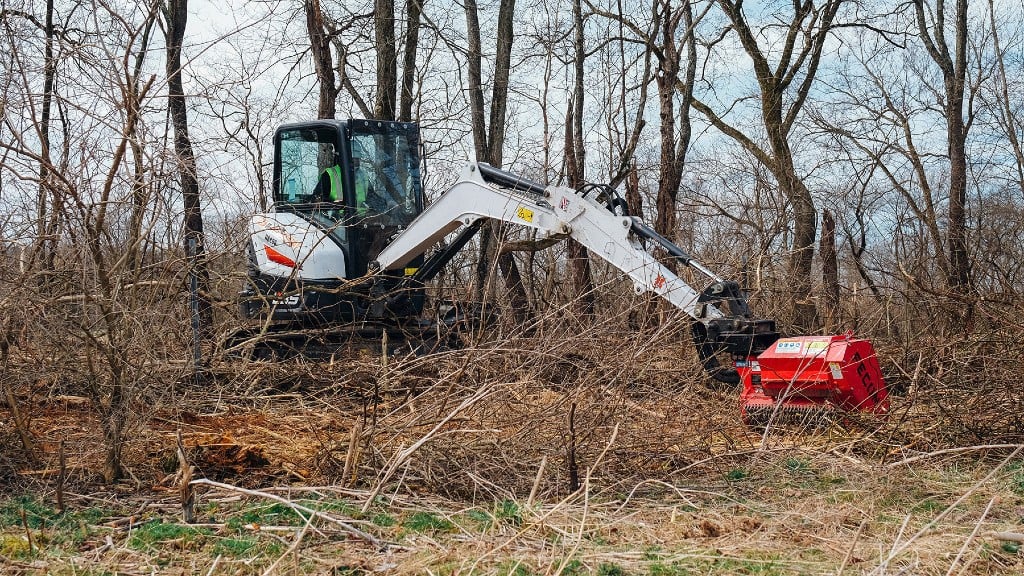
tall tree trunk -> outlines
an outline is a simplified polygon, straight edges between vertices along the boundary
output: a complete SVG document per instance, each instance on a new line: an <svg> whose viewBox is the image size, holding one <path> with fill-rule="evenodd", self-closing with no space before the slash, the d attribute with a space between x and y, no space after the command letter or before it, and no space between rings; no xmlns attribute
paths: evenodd
<svg viewBox="0 0 1024 576"><path fill-rule="evenodd" d="M187 0L168 0L165 9L165 18L167 26L167 53L166 70L168 86L168 106L174 130L174 146L180 173L180 183L184 206L184 245L190 269L197 279L201 329L206 334L212 325L212 306L209 299L209 284L210 280L205 249L205 240L196 162L188 130L187 109L183 86L181 56L183 40L186 30L188 11Z"/></svg>
<svg viewBox="0 0 1024 576"><path fill-rule="evenodd" d="M513 20L515 0L501 0L499 7L493 87L488 126L484 110L481 61L482 55L478 10L476 0L466 0L465 6L468 40L468 88L472 122L474 146L478 160L501 168L504 139L513 34ZM528 312L528 300L518 267L511 253L498 250L502 236L501 228L491 221L481 232L481 253L476 267L473 295L475 299L482 301L486 294L487 279L491 272L490 267L496 258L505 281L509 303L518 320L523 320Z"/></svg>
<svg viewBox="0 0 1024 576"><path fill-rule="evenodd" d="M584 43L584 25L580 0L573 0L574 38L574 95L570 104L566 121L565 148L566 173L568 186L576 190L585 184L585 152L583 133L584 88L585 84L584 71L585 50ZM567 242L568 261L573 289L573 307L577 317L584 322L592 322L595 310L595 297L590 258L587 249L577 241L570 238Z"/></svg>
<svg viewBox="0 0 1024 576"><path fill-rule="evenodd" d="M691 137L690 109L697 63L695 38L692 32L693 17L689 2L683 2L678 15L673 11L670 0L661 3L661 13L658 21L660 34L658 72L655 76L658 91L660 126L660 160L658 188L656 202L655 231L672 240L677 239L677 226L676 211L678 192L680 186ZM683 40L687 53L685 75L680 79L681 65L680 50L676 42L677 33L680 22L687 31ZM682 98L677 119L675 108L675 99L678 93ZM669 262L669 268L675 269L675 262Z"/></svg>
<svg viewBox="0 0 1024 576"><path fill-rule="evenodd" d="M407 22L402 75L399 120L409 122L413 120L413 105L415 101L414 85L416 73L416 58L418 47L419 32L422 9L422 0L406 0L406 18Z"/></svg>
<svg viewBox="0 0 1024 576"><path fill-rule="evenodd" d="M45 39L44 54L44 74L43 95L39 130L41 162L39 172L38 211L38 227L39 243L44 269L50 271L54 269L54 261L57 244L60 208L58 204L59 199L55 190L49 183L49 172L52 164L50 146L50 124L55 75L54 42L54 26L53 21L54 5L53 0L47 0L44 30Z"/></svg>
<svg viewBox="0 0 1024 576"><path fill-rule="evenodd" d="M949 183L947 237L949 268L946 283L951 293L960 301L949 309L950 324L955 328L969 329L973 322L974 309L973 284L968 246L966 215L967 170L966 141L970 123L964 121L964 102L967 70L968 0L956 0L954 17L951 28L955 35L952 53L946 41L947 23L944 3L935 4L935 14L925 14L924 0L914 0L919 35L929 55L942 72L944 86L947 147L949 161Z"/></svg>
<svg viewBox="0 0 1024 576"><path fill-rule="evenodd" d="M307 32L309 36L314 68L318 83L318 119L335 119L338 90L334 77L334 69L330 36L324 19L319 0L304 0Z"/></svg>
<svg viewBox="0 0 1024 576"><path fill-rule="evenodd" d="M813 298L811 277L816 235L816 209L809 191L797 172L788 143L788 138L808 96L836 15L845 0L824 0L820 2L794 2L788 21L782 17L782 8L771 19L782 41L763 47L758 43L763 39L761 30L750 26L742 0L716 0L718 5L729 20L739 43L750 60L754 77L759 85L762 123L767 136L768 150L695 97L692 103L716 128L735 140L771 172L793 210L793 241L787 269L790 308L793 324L802 331L815 331L820 321ZM775 51L771 58L768 51Z"/></svg>
<svg viewBox="0 0 1024 576"><path fill-rule="evenodd" d="M394 26L395 22L395 9L394 0L374 0L375 39L376 43L376 67L377 93L374 111L376 119L387 120L395 120L396 107L397 75L397 61Z"/></svg>

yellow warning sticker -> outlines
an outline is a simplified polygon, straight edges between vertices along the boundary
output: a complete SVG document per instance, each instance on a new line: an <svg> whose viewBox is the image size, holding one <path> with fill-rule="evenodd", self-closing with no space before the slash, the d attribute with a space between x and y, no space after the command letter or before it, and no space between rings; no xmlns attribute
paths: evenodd
<svg viewBox="0 0 1024 576"><path fill-rule="evenodd" d="M817 355L821 353L828 348L830 342L826 341L812 341L807 343L804 354L809 356L810 355Z"/></svg>
<svg viewBox="0 0 1024 576"><path fill-rule="evenodd" d="M830 362L829 366L833 379L838 380L843 379L842 369L839 363L835 362Z"/></svg>
<svg viewBox="0 0 1024 576"><path fill-rule="evenodd" d="M411 276L415 274L418 270L418 268L414 267L406 267L404 270L404 275L407 276Z"/></svg>
<svg viewBox="0 0 1024 576"><path fill-rule="evenodd" d="M532 223L534 216L534 212L524 206L519 206L516 211L516 216L525 221Z"/></svg>

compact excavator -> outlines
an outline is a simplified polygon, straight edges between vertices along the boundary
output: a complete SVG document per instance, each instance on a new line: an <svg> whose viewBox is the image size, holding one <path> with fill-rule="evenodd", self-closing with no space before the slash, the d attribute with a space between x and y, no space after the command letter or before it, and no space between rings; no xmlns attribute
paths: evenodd
<svg viewBox="0 0 1024 576"><path fill-rule="evenodd" d="M448 338L461 325L477 326L483 315L479 308L445 304L431 320L425 319L425 287L490 219L534 229L542 236L574 239L631 279L636 294L655 293L690 317L697 354L711 379L741 387L741 413L747 422L773 421L774 417L832 412L885 414L889 407L886 386L871 342L847 335L781 337L773 320L754 317L739 283L723 279L628 211L626 203L610 185L588 184L579 189L544 185L480 162L470 162L448 190L426 205L422 186L419 127L412 123L355 119L313 121L282 125L274 135L273 202L271 212L254 215L249 222L249 279L240 304L246 317L263 320L258 327L234 336L233 343L257 340L303 350L335 344L346 335L374 336L396 331L422 338ZM697 290L653 256L651 248L706 279L707 285Z"/></svg>

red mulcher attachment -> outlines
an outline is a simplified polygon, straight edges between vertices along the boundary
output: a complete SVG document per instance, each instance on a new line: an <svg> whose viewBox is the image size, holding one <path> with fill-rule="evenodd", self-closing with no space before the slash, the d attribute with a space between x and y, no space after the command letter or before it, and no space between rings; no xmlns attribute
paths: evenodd
<svg viewBox="0 0 1024 576"><path fill-rule="evenodd" d="M766 424L778 421L811 420L830 413L868 412L881 415L887 413L889 406L887 390L873 346L868 340L855 338L849 333L845 335L792 337L778 339L759 355L737 363L737 369L742 379L741 410L745 423Z"/></svg>

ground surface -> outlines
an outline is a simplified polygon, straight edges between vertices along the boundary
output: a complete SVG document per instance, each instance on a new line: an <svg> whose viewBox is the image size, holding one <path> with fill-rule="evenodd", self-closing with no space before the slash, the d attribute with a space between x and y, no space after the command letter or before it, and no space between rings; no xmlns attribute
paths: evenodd
<svg viewBox="0 0 1024 576"><path fill-rule="evenodd" d="M460 355L390 363L371 358L314 367L254 365L221 385L175 383L173 403L155 387L135 415L126 448L129 479L109 487L97 481L103 443L88 400L50 390L26 403L40 451L34 464L13 457L19 442L0 411L0 441L5 446L0 497L0 573L7 574L780 574L1024 574L1024 554L1006 533L1024 533L1024 455L1012 447L937 446L931 416L915 407L912 398L898 398L892 418L880 427L825 427L810 431L776 430L764 436L739 424L734 394L679 384L672 358L645 357L643 362L599 362L558 351L556 363L532 364L506 349L497 359ZM224 484L195 486L197 522L183 523L175 442L179 431L196 478ZM60 442L66 453L65 512L56 511ZM308 368L320 381L295 376Z"/></svg>

